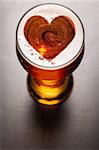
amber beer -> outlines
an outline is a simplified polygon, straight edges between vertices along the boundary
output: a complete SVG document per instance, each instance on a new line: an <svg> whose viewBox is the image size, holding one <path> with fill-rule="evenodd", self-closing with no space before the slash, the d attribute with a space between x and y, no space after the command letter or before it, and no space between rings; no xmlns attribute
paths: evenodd
<svg viewBox="0 0 99 150"><path fill-rule="evenodd" d="M76 68L79 64L83 56L84 52L84 30L81 22L77 15L69 9L63 6L55 4L43 4L45 5L40 5L31 9L26 13L25 14L20 21L17 28L16 39L16 47L17 55L19 59L20 62L26 71L29 73L28 78L28 84L29 90L33 98L34 99L38 102L42 104L49 105L54 105L60 103L65 100L68 96L71 90L72 82L72 78L71 74ZM75 27L75 35L73 39L69 45L59 54L54 58L50 60L48 60L35 50L26 39L24 33L24 27L28 19L34 15L40 15L46 18L50 22L52 18L56 17L57 16L62 16L62 15L66 16L71 19Z"/></svg>

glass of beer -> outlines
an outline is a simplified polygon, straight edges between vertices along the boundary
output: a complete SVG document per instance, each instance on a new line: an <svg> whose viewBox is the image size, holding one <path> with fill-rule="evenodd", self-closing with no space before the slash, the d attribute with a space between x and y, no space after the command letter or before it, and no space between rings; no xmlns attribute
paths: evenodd
<svg viewBox="0 0 99 150"><path fill-rule="evenodd" d="M84 52L84 29L81 21L77 15L73 11L66 7L58 4L42 4L32 8L23 15L18 24L16 34L16 50L18 58L21 64L28 73L27 84L28 82L28 88L29 92L34 100L39 103L46 105L55 105L60 103L66 100L70 94L72 89L73 84L73 80L72 73L78 66L82 59Z"/></svg>

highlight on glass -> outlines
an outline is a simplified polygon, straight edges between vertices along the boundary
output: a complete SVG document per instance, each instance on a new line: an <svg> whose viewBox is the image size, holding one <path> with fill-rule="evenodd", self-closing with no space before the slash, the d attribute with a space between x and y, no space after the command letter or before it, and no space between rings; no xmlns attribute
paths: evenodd
<svg viewBox="0 0 99 150"><path fill-rule="evenodd" d="M60 103L66 100L69 96L71 92L73 84L73 78L72 73L78 66L82 59L84 52L84 29L80 19L72 10L64 6L57 4L43 4L34 7L25 13L22 18L21 18L17 27L16 36L16 50L18 58L20 62L24 68L28 73L27 83L29 92L34 100L41 104L48 105L55 105Z"/></svg>

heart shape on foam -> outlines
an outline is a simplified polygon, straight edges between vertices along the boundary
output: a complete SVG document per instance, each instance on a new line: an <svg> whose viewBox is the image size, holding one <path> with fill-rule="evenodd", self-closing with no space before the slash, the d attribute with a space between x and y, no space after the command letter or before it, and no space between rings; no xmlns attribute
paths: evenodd
<svg viewBox="0 0 99 150"><path fill-rule="evenodd" d="M26 23L24 28L24 32L26 40L27 40L32 47L38 51L41 55L47 59L51 59L58 55L58 54L66 48L73 39L75 35L75 30L73 22L68 18L64 16L59 16L53 19L51 23L47 23L49 22L44 18L40 16L32 16Z"/></svg>

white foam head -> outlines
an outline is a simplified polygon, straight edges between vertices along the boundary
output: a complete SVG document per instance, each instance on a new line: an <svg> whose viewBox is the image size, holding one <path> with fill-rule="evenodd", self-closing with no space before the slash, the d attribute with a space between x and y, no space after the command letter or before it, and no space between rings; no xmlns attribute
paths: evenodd
<svg viewBox="0 0 99 150"><path fill-rule="evenodd" d="M42 4L44 5L40 5L29 10L22 18L18 26L17 31L17 43L18 49L21 54L24 58L24 59L34 66L42 69L53 70L62 68L66 66L73 61L80 52L83 44L84 38L84 34L83 27L81 22L75 13L73 12L69 9L63 6L56 4ZM54 58L50 61L44 58L45 59L40 59L38 58L43 57L29 44L24 35L24 27L27 21L30 17L35 16L35 15L39 15L45 18L50 22L56 17L59 16L67 16L73 21L75 28L75 35L73 39L69 45L60 53Z"/></svg>

